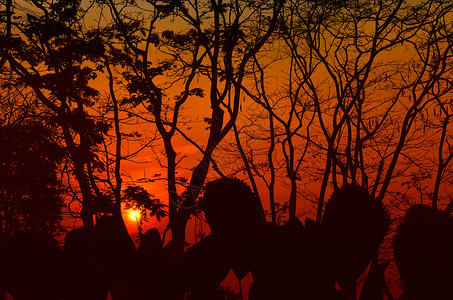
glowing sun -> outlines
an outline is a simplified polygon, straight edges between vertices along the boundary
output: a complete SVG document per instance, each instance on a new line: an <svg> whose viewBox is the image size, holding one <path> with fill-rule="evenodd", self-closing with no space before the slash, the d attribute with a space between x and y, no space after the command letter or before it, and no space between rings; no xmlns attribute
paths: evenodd
<svg viewBox="0 0 453 300"><path fill-rule="evenodd" d="M139 220L141 215L139 210L134 209L130 209L127 211L127 215L128 215L130 220L135 221Z"/></svg>

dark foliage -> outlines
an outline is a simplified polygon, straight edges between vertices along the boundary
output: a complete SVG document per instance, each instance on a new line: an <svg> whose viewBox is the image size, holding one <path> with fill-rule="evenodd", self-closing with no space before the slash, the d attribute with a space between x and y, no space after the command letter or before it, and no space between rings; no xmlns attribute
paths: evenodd
<svg viewBox="0 0 453 300"><path fill-rule="evenodd" d="M5 241L0 250L0 282L4 285L15 300L41 299L58 300L61 298L62 290L62 275L61 254L55 240L29 233L15 233Z"/></svg>
<svg viewBox="0 0 453 300"><path fill-rule="evenodd" d="M107 271L113 274L122 281L127 280L133 269L136 262L136 249L125 227L120 223L124 222L117 216L105 216L100 218L96 224L94 229L96 256Z"/></svg>
<svg viewBox="0 0 453 300"><path fill-rule="evenodd" d="M140 245L137 250L137 268L134 275L134 279L131 284L128 290L130 299L164 299L165 295L168 290L168 286L169 270L165 267L161 237L159 231L156 229L150 229L140 238Z"/></svg>
<svg viewBox="0 0 453 300"><path fill-rule="evenodd" d="M62 198L62 192L57 174L58 166L64 154L63 150L54 139L55 135L52 129L38 122L24 122L0 127L0 227L0 234L9 235L19 231L33 232L51 236L57 236L64 230L60 224L62 218L61 214L64 204Z"/></svg>
<svg viewBox="0 0 453 300"><path fill-rule="evenodd" d="M260 202L255 196L248 185L244 182L236 178L225 178L206 183L206 190L203 196L202 205L205 212L206 219L213 233L221 235L226 235L234 238L240 235L246 235L261 230L265 223L265 216Z"/></svg>
<svg viewBox="0 0 453 300"><path fill-rule="evenodd" d="M69 232L66 236L63 251L63 271L62 276L65 280L62 284L63 290L63 299L68 300L86 299L97 300L106 299L108 292L108 282L107 275L104 269L96 259L96 247L94 230L82 227Z"/></svg>
<svg viewBox="0 0 453 300"><path fill-rule="evenodd" d="M155 198L146 190L142 187L138 186L129 186L124 190L123 199L124 203L126 204L126 208L138 209L143 217L147 218L149 213L149 217L156 217L158 221L159 221L167 215L166 209L167 205L163 204L159 199Z"/></svg>
<svg viewBox="0 0 453 300"><path fill-rule="evenodd" d="M207 237L187 250L182 261L179 276L183 290L191 293L190 299L222 299L218 287L227 275L230 269L230 265L227 254L221 240L214 235Z"/></svg>
<svg viewBox="0 0 453 300"><path fill-rule="evenodd" d="M326 244L321 225L309 221L305 227L297 219L282 226L268 224L262 234L261 242L256 249L252 272L254 282L250 292L250 299L332 299L334 290L334 283L329 266L326 261Z"/></svg>
<svg viewBox="0 0 453 300"><path fill-rule="evenodd" d="M232 268L236 276L241 279L251 270L251 260L254 254L254 248L258 240L256 240L264 228L265 224L265 217L263 209L260 202L246 183L236 178L222 178L206 184L206 189L201 202L202 207L205 213L206 219L214 235L221 239L224 245L228 250L227 252L230 258Z"/></svg>
<svg viewBox="0 0 453 300"><path fill-rule="evenodd" d="M329 257L334 268L335 277L340 286L347 289L352 288L371 260L375 256L380 245L388 229L390 223L390 219L388 213L382 203L370 196L366 190L358 186L349 184L334 192L326 206L323 220L323 224L328 241Z"/></svg>
<svg viewBox="0 0 453 300"><path fill-rule="evenodd" d="M371 266L359 299L383 299L383 290L386 285L384 275L388 262L380 263L376 260L378 247L388 227L388 215L382 204L371 198L364 189L349 184L333 194L326 208L324 223L320 224L308 219L302 224L297 218L283 225L266 224L261 227L258 207L253 208L253 194L245 183L233 178L219 179L206 187L204 203L215 212L220 206L244 225L245 230L236 232L221 230L228 228L220 226L220 231L213 233L188 249L180 262L170 261L168 255L169 247L163 248L159 232L155 228L142 235L140 247L136 250L119 217L105 216L99 219L94 228L80 228L67 233L63 250L59 250L54 240L31 234L19 233L2 242L1 255L0 281L16 299L105 299L109 290L114 298L139 299L179 299L206 300L225 299L226 294L232 299L237 297L219 286L232 268L238 278L251 271L254 281L251 287L249 300L288 299L341 299L351 296L350 289L355 288L356 280L371 261ZM450 217L437 210L417 204L409 210L398 230L395 242L395 257L409 297L415 299L450 299L449 284L453 277L453 223ZM244 212L237 213L232 204L236 204L249 202ZM335 291L335 281L341 285L343 291ZM219 214L219 218L225 222L233 220ZM217 199L230 203L217 206ZM218 220L210 217L209 221L215 225ZM244 228L236 224L232 228L239 230ZM237 190L224 188L238 185ZM245 215L251 216L252 223Z"/></svg>
<svg viewBox="0 0 453 300"><path fill-rule="evenodd" d="M453 280L453 226L452 219L441 211L422 205L414 205L407 212L402 223L399 226L395 237L394 246L395 259L397 264L400 275L409 296L413 299L451 299L453 296L451 289L451 283Z"/></svg>

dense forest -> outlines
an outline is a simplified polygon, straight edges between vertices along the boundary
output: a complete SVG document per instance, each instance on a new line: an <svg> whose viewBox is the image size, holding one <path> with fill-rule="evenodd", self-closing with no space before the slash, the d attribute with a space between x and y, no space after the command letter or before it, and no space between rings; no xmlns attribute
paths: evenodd
<svg viewBox="0 0 453 300"><path fill-rule="evenodd" d="M166 299L449 299L453 298L449 285L453 277L453 164L453 1L433 0L90 0L0 0L0 293L19 299L107 299ZM231 270L240 281L250 274L253 279L249 293L233 292L219 285ZM123 218L125 208L140 212L137 241L130 237ZM162 230L146 229L149 221L162 224Z"/></svg>

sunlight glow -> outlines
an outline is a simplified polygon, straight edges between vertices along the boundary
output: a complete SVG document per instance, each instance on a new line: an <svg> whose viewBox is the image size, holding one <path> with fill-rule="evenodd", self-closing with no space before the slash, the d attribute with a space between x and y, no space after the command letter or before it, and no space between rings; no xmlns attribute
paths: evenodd
<svg viewBox="0 0 453 300"><path fill-rule="evenodd" d="M133 209L128 209L126 213L129 217L129 219L133 221L137 221L139 220L141 215L139 210Z"/></svg>

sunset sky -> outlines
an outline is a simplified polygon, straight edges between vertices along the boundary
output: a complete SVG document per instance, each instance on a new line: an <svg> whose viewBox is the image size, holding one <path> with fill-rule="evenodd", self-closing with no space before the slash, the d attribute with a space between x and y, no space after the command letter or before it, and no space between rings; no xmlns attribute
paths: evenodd
<svg viewBox="0 0 453 300"><path fill-rule="evenodd" d="M395 293L401 293L396 266L393 257L393 239L398 225L411 206L422 204L451 213L453 206L453 98L452 6L445 1L296 1L80 1L23 1L0 3L2 83L0 125L5 128L32 120L52 129L54 142L64 150L56 171L65 205L62 209L63 225L70 230L84 226L91 229L102 216L121 216L135 245L139 245L141 233L156 227L161 235L167 230L163 245L172 240L176 261L182 260L187 243L195 245L211 232L198 203L206 183L225 177L237 177L248 184L266 212L266 221L276 226L299 219L304 225L308 217L317 227L324 223L324 209L332 194L351 184L361 188L388 211L392 223L379 251L380 259L393 261L387 270ZM241 203L232 214L230 222L236 221L248 205ZM145 214L157 213L159 217L151 216L142 224ZM227 279L233 283L234 275L231 270Z"/></svg>

